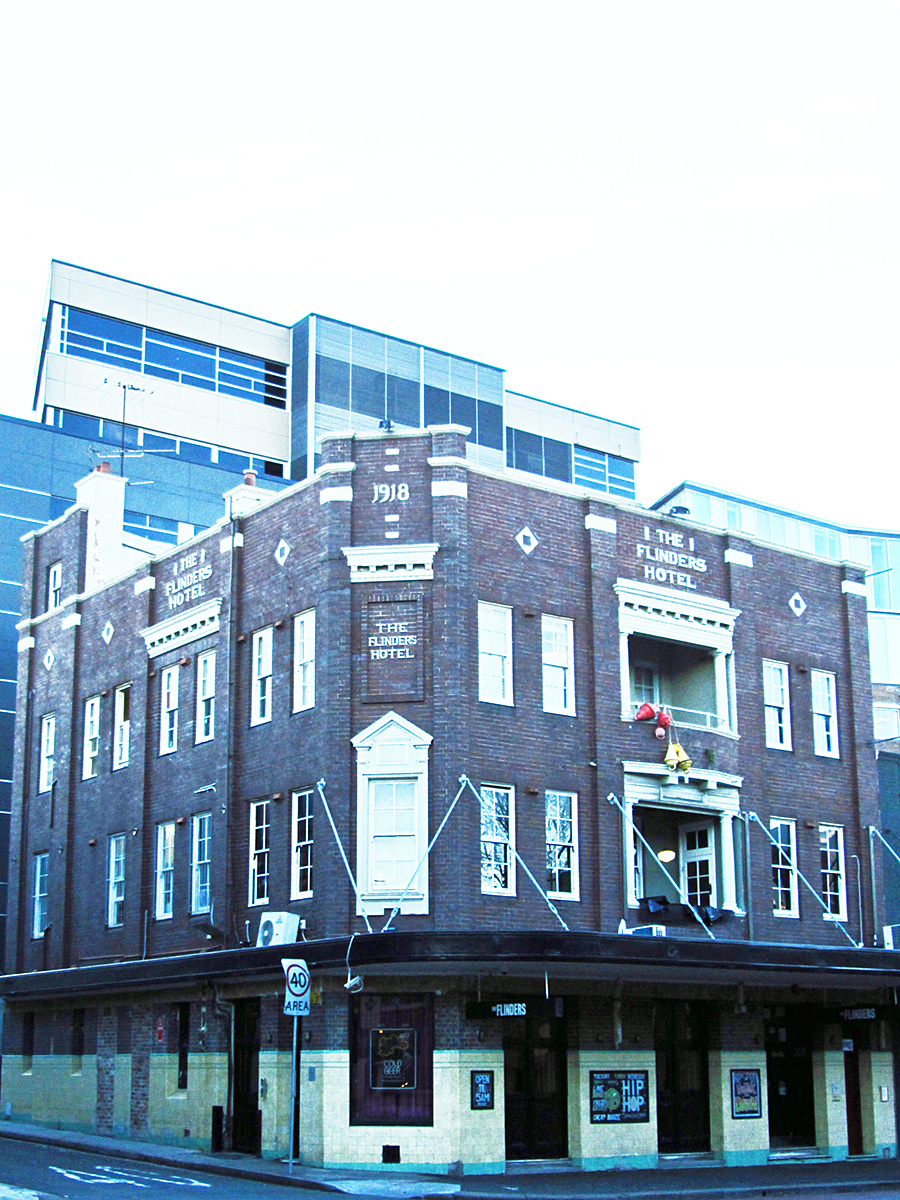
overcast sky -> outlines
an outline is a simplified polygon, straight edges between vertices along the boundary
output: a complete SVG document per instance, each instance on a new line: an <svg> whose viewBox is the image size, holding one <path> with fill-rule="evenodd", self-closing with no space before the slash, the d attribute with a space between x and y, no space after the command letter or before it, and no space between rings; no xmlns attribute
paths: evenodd
<svg viewBox="0 0 900 1200"><path fill-rule="evenodd" d="M871 527L900 528L897 493L900 296L900 4L895 0L596 0L592 3L268 2L50 3L18 7L0 70L6 244L2 285L3 408L22 416L29 412L49 263L53 257L287 323L316 311L504 367L509 388L634 424L643 430L638 498L649 503L686 477L806 512Z"/></svg>

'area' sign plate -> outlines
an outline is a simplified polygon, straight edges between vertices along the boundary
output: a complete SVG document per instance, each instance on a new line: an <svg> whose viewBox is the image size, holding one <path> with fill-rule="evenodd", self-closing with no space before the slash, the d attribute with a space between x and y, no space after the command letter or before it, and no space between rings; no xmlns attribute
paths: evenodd
<svg viewBox="0 0 900 1200"><path fill-rule="evenodd" d="M284 1015L293 1016L307 1016L310 1012L310 976L306 961L301 959L281 959L282 965L285 975L286 988L284 1008Z"/></svg>

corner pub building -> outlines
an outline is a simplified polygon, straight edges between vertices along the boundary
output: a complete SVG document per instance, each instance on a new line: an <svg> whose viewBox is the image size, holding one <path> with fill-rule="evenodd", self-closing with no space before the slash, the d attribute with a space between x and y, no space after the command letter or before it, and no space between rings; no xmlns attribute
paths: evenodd
<svg viewBox="0 0 900 1200"><path fill-rule="evenodd" d="M565 484L496 471L466 461L465 428L327 435L317 473L273 496L248 476L226 495L223 520L183 545L137 556L122 535L123 480L100 467L78 485L77 505L25 541L25 602L20 632L8 973L0 982L4 1002L1 1110L11 1119L275 1156L294 1150L307 1164L502 1173L511 1159L563 1159L585 1169L655 1166L686 1154L738 1166L785 1154L895 1156L896 957L878 944L882 865L870 835L878 820L863 568L766 545ZM282 957L306 959L312 976L311 1013L299 1023L296 1125L290 1127L292 1020L283 1015Z"/></svg>

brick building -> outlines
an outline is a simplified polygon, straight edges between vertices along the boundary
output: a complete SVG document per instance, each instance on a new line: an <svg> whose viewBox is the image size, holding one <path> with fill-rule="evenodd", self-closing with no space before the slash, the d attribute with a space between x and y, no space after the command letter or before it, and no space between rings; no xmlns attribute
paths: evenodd
<svg viewBox="0 0 900 1200"><path fill-rule="evenodd" d="M894 956L877 946L883 866L868 832L878 820L863 568L713 530L557 479L514 477L467 456L464 427L326 435L317 472L273 496L249 478L226 494L223 519L184 544L131 562L121 536L123 480L100 470L80 482L75 508L27 540L19 660L9 928L0 1102L14 1118L285 1155L290 1147L291 1020L283 1016L282 956L305 958L312 975L312 1003L299 1037L296 1148L308 1163L501 1172L510 1159L568 1159L585 1168L652 1166L672 1155L707 1155L733 1165L765 1161L773 1154L896 1155Z"/></svg>

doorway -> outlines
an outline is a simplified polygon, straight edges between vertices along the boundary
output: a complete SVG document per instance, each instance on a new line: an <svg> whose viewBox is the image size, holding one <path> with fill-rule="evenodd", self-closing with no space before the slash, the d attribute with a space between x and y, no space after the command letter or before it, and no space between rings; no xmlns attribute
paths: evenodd
<svg viewBox="0 0 900 1200"><path fill-rule="evenodd" d="M770 1149L785 1149L814 1146L816 1142L812 1058L812 1038L817 1025L809 1009L802 1004L764 1009Z"/></svg>
<svg viewBox="0 0 900 1200"><path fill-rule="evenodd" d="M658 1148L661 1154L707 1153L710 1149L710 1125L707 1005L701 1002L679 1001L658 1001L654 1008L654 1042L656 1057Z"/></svg>
<svg viewBox="0 0 900 1200"><path fill-rule="evenodd" d="M259 1105L260 1001L257 997L234 1001L234 1052L232 1148L236 1151L257 1155L261 1154L261 1113Z"/></svg>
<svg viewBox="0 0 900 1200"><path fill-rule="evenodd" d="M845 1028L843 1040L844 1077L847 1117L848 1141L848 1155L854 1156L863 1154L862 1105L861 1098L859 1052L859 1036L854 1036L854 1031L850 1031L849 1036Z"/></svg>
<svg viewBox="0 0 900 1200"><path fill-rule="evenodd" d="M525 1003L526 1016L504 1019L504 1056L506 1152L507 1160L566 1158L568 1154L567 1089L567 1035L563 1000L558 998L547 1001L529 997Z"/></svg>

